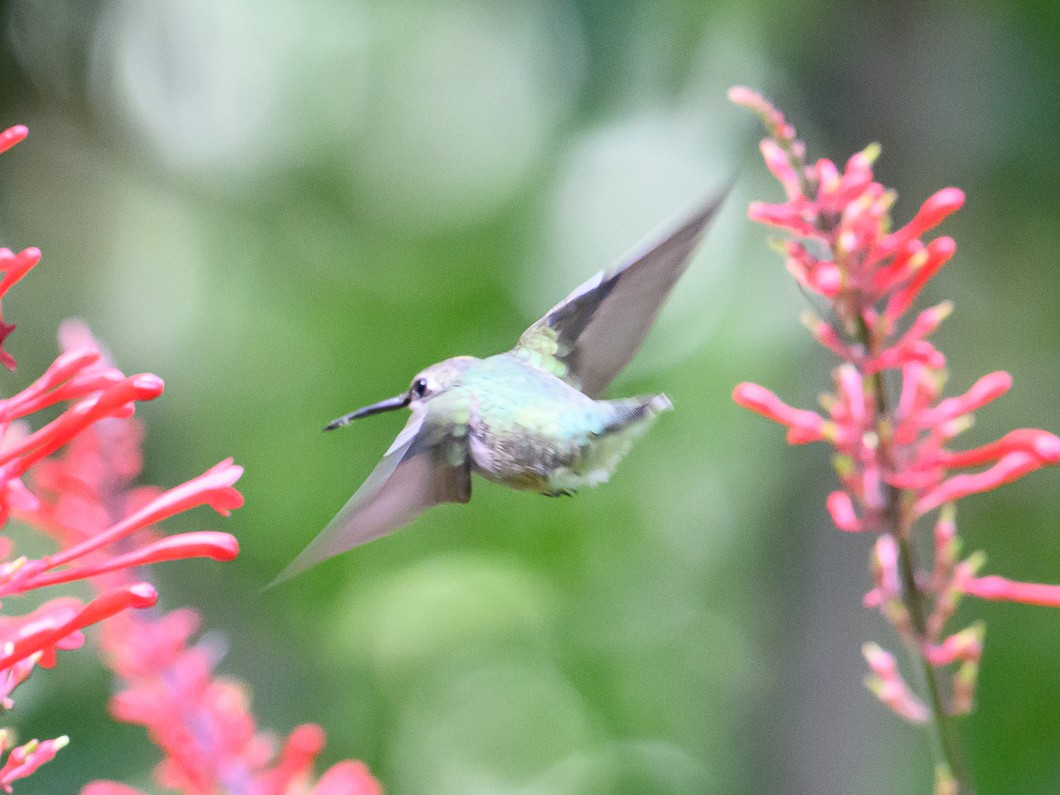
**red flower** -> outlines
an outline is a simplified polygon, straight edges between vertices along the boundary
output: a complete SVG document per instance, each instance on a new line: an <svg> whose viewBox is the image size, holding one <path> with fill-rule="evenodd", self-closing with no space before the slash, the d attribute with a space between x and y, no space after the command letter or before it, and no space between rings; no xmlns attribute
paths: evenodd
<svg viewBox="0 0 1060 795"><path fill-rule="evenodd" d="M40 655L39 660L43 667L49 668L55 665L55 650L59 648L67 649L80 647L83 643L79 630L110 617L128 608L146 608L157 602L157 593L151 585L141 582L109 590L82 607L77 600L65 599L50 601L33 613L12 621L11 631L1 634L3 653L0 657L0 670L4 670L34 654Z"/></svg>
<svg viewBox="0 0 1060 795"><path fill-rule="evenodd" d="M339 762L329 769L319 780L310 792L310 795L382 795L383 790L377 780L372 777L368 769L363 763L352 761Z"/></svg>
<svg viewBox="0 0 1060 795"><path fill-rule="evenodd" d="M921 239L965 203L963 191L946 187L928 198L909 222L891 231L890 213L896 194L875 181L872 166L881 149L873 144L849 159L841 171L830 159L807 164L804 146L782 114L760 95L743 87L730 89L730 100L759 114L770 136L760 144L765 164L780 183L787 199L779 204L751 203L748 215L753 220L781 228L794 237L781 245L787 270L804 289L823 298L833 321L807 314L804 320L816 340L841 361L833 370L833 392L821 399L827 416L790 406L763 386L745 383L733 389L734 402L785 426L789 444L824 441L836 448L835 467L842 488L825 501L833 522L842 530L878 533L872 560L876 586L866 596L865 605L879 609L920 659L931 695L929 710L900 679L894 657L872 643L863 650L873 674L865 681L876 695L900 715L915 722L934 721L940 736L939 781L949 782L958 765L947 715L971 710L983 634L981 623L942 637L962 594L1060 607L1060 586L1017 583L998 577L976 577L984 558L977 553L959 561L953 503L1060 461L1060 437L1038 429L1018 429L989 444L968 450L954 449L953 439L972 424L973 414L1011 389L1012 377L1002 370L982 377L961 396L943 398L946 358L927 339L953 309L948 301L922 311L910 321L906 316L923 287L956 253L953 238ZM938 510L932 568L918 569L913 539L919 518ZM944 703L938 670L953 666L948 703Z"/></svg>
<svg viewBox="0 0 1060 795"><path fill-rule="evenodd" d="M4 764L0 769L0 788L7 793L13 793L12 782L28 776L37 770L44 763L53 759L56 753L68 744L69 740L65 735L54 739L42 741L35 739L11 750ZM0 753L6 750L7 738L6 730L0 730Z"/></svg>
<svg viewBox="0 0 1060 795"><path fill-rule="evenodd" d="M23 125L17 125L0 132L0 153L5 152L16 144L25 139L28 134L28 128Z"/></svg>
<svg viewBox="0 0 1060 795"><path fill-rule="evenodd" d="M922 723L930 720L930 712L924 704L917 699L900 675L895 657L874 643L865 643L862 648L862 652L873 674L866 678L866 685L879 699L890 707L898 714L913 722Z"/></svg>
<svg viewBox="0 0 1060 795"><path fill-rule="evenodd" d="M249 706L249 696L241 683L217 677L212 673L221 656L214 647L206 644L190 645L199 617L191 610L173 612L152 620L126 614L106 625L103 632L103 646L109 662L125 686L112 700L111 713L119 720L143 725L165 756L155 772L159 785L194 795L235 791L275 795L309 792L321 795L379 795L381 788L362 763L346 762L334 766L309 789L312 768L325 743L324 732L312 723L295 728L277 753L272 736L259 732Z"/></svg>
<svg viewBox="0 0 1060 795"><path fill-rule="evenodd" d="M109 706L115 719L143 725L164 756L154 773L158 785L190 794L238 791L269 795L380 792L379 785L360 763L343 763L324 775L311 790L312 768L324 745L324 732L311 724L296 728L277 752L272 736L258 730L244 685L213 673L222 656L214 644L192 642L201 620L193 610L185 609L157 615L116 615L102 627L101 643L105 658L122 685ZM61 542L62 550L35 563L17 582L22 586L40 587L88 577L97 590L129 587L129 567L184 557L233 558L239 549L235 539L228 534L202 531L157 538L149 529L172 515L206 504L223 515L242 504L242 497L233 485L243 471L228 459L187 482L167 491L132 486L140 471L142 431L135 418L111 418L90 425L57 455L41 462L32 483L41 496L32 512L18 514ZM84 327L67 325L62 335L67 345L98 348ZM84 790L99 795L129 792L112 782L94 782ZM100 375L111 371L103 358L84 359ZM354 771L361 777L357 788L349 787Z"/></svg>
<svg viewBox="0 0 1060 795"><path fill-rule="evenodd" d="M0 300L8 290L39 262L41 254L38 248L28 248L16 254L5 248L0 248L0 271L5 272L0 282ZM15 359L3 347L3 343L16 326L4 322L0 316L0 364L14 371L16 364ZM27 135L27 128L19 126L7 130L0 134L0 152L5 151Z"/></svg>
<svg viewBox="0 0 1060 795"><path fill-rule="evenodd" d="M788 440L791 445L823 440L829 431L829 427L821 416L815 412L794 408L785 403L772 392L764 387L753 383L742 383L733 388L733 400L739 405L762 415L788 427Z"/></svg>
<svg viewBox="0 0 1060 795"><path fill-rule="evenodd" d="M1060 607L1060 585L1015 582L995 575L969 579L961 583L961 589L964 593L984 599L1021 602L1043 606Z"/></svg>
<svg viewBox="0 0 1060 795"><path fill-rule="evenodd" d="M175 770L174 759L196 753L218 760L196 792L235 791L223 775L240 776L239 763L258 776L271 756L266 738L256 733L237 686L209 676L217 655L185 645L198 619L185 610L157 623L133 620L126 611L154 606L158 596L153 586L130 575L131 567L197 556L230 561L239 551L234 536L205 530L160 538L151 531L162 520L200 505L208 505L224 516L244 502L234 485L243 471L229 459L169 491L131 487L140 469L140 427L132 418L137 401L152 400L163 392L162 379L147 373L127 377L109 364L84 326L68 324L62 331L65 352L31 386L0 402L0 527L12 514L56 540L59 550L36 560L12 556L12 542L0 537L0 597L9 602L32 590L89 579L97 595L86 603L70 597L52 598L24 615L0 615L0 706L12 709L12 692L37 666L54 667L58 652L84 645L83 628L104 621L110 637L121 636L121 627L136 627L125 633L126 645L113 653L130 677L143 679L143 687L127 689L123 703L130 712L149 707L152 724L168 723L184 709L191 726L210 726L216 732L195 748L182 748L165 763ZM66 736L51 740L33 740L9 751L0 768L0 789L11 793L11 783L34 772L68 742ZM0 298L40 260L40 251L30 248L16 254L0 248ZM289 782L302 778L323 743L318 729L313 753L296 742L306 731L291 736L300 753L284 753L297 761L269 792L285 793ZM27 135L23 126L0 133L0 152L9 148ZM58 416L33 431L28 426L36 412L61 406ZM14 327L0 319L0 362L13 369L15 361L1 345ZM87 788L98 793L136 792L115 784L99 782ZM0 729L0 757L7 751L9 731ZM172 676L160 685L154 677Z"/></svg>

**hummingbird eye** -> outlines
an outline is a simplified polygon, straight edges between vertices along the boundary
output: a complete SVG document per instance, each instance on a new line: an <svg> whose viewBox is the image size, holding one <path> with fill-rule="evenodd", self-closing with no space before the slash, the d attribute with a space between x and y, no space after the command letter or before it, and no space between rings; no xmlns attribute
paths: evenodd
<svg viewBox="0 0 1060 795"><path fill-rule="evenodd" d="M426 378L418 378L413 383L411 389L412 395L417 398L422 398L428 393L428 383Z"/></svg>

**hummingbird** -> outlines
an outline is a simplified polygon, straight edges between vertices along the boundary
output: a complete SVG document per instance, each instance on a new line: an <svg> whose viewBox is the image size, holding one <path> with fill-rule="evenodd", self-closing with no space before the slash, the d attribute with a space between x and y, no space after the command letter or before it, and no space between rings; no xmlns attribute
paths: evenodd
<svg viewBox="0 0 1060 795"><path fill-rule="evenodd" d="M472 473L512 488L558 497L604 483L634 443L653 423L658 414L673 408L665 393L603 400L606 387L634 356L679 277L685 271L702 236L727 194L727 188L708 198L669 231L621 259L617 265L590 278L528 328L512 350L485 358L457 355L417 372L406 392L334 419L323 430L333 430L363 417L408 408L412 414L373 472L324 529L275 580L280 582L345 551L403 528L427 508L446 502L467 503L471 497Z"/></svg>

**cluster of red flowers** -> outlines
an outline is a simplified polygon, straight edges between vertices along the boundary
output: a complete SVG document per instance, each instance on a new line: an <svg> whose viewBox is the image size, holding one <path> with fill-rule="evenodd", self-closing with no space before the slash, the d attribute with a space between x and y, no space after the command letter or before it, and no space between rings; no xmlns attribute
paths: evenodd
<svg viewBox="0 0 1060 795"><path fill-rule="evenodd" d="M144 725L155 743L165 755L154 776L160 785L190 795L209 795L220 792L256 795L381 795L382 789L362 762L344 761L334 765L313 784L310 779L314 762L325 746L323 729L310 723L294 728L277 752L275 738L257 730L245 686L237 681L215 677L212 672L220 654L208 644L187 645L200 619L193 610L180 609L149 621L126 613L103 627L103 644L111 666L126 687L112 699L111 712L117 720ZM146 795L114 782L93 782L81 795Z"/></svg>
<svg viewBox="0 0 1060 795"><path fill-rule="evenodd" d="M164 519L205 504L224 516L244 502L234 485L243 470L227 459L180 486L165 491L132 486L141 469L142 428L132 416L137 402L157 398L164 384L152 373L127 376L113 368L85 327L70 323L60 332L64 351L36 382L0 404L0 527L11 517L45 534L57 544L58 552L39 558L13 557L11 539L0 537L0 599L15 598L34 590L75 581L87 581L96 596L87 602L61 595L22 615L0 615L0 698L5 709L12 709L11 692L38 667L53 668L58 651L83 646L82 628L105 620L103 639L104 655L126 688L114 697L111 710L119 720L144 724L166 755L155 776L160 784L187 793L241 792L259 794L374 795L382 790L360 762L343 762L333 767L310 788L311 767L324 745L323 731L312 724L295 728L277 755L271 738L257 731L242 685L212 676L217 657L207 647L187 645L199 622L195 612L181 609L163 616L146 615L159 597L153 586L131 570L148 564L195 557L230 560L238 554L238 542L228 533L202 531L160 537L152 528ZM11 793L13 782L31 774L69 742L64 736L44 741L32 740L9 751L0 768L0 789ZM16 253L0 248L0 298L40 260L40 252L33 248ZM137 791L113 782L94 782L82 791L96 795L128 795ZM59 416L32 432L25 418L55 406L65 406ZM26 137L26 127L13 127L0 134L0 153ZM1 345L14 327L0 320L0 363L13 369L15 361ZM10 746L11 731L1 729L0 754Z"/></svg>
<svg viewBox="0 0 1060 795"><path fill-rule="evenodd" d="M911 221L891 232L890 212L896 194L875 181L872 168L880 149L874 145L852 156L842 170L829 159L807 164L804 145L781 113L760 95L743 87L730 89L730 100L757 113L769 134L760 147L767 166L784 188L787 201L777 204L751 203L749 218L785 230L794 237L781 243L787 269L807 293L818 296L831 315L827 320L808 312L804 319L816 340L842 360L833 372L834 392L821 398L825 414L793 407L759 384L744 383L734 387L734 401L787 427L790 444L826 441L836 449L835 466L842 488L827 496L827 507L836 526L845 531L869 531L878 535L872 562L877 586L866 596L866 604L880 609L912 651L927 665L932 709L919 700L901 678L894 657L875 644L865 644L864 653L871 670L868 686L900 715L917 722L970 711L984 629L981 622L947 636L945 628L962 594L1060 607L1060 586L1017 583L996 576L978 577L984 556L959 557L953 502L968 495L989 490L1060 460L1060 437L1037 429L1018 429L989 444L969 450L950 449L953 439L972 424L972 413L1008 391L1012 376L1000 371L981 377L965 394L944 399L945 357L927 338L953 309L947 301L904 320L923 287L956 252L953 238L942 236L925 243L920 238L964 204L963 192L946 187L927 199ZM917 569L910 540L920 518L937 512L933 567ZM955 664L947 704L938 690L934 671ZM981 466L980 472L953 472Z"/></svg>

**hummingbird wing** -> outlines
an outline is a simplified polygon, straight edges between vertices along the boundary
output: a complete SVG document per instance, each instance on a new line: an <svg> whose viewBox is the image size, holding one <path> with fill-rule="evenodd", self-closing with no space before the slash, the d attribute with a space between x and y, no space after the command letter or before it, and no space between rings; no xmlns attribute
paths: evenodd
<svg viewBox="0 0 1060 795"><path fill-rule="evenodd" d="M345 505L319 534L271 583L276 584L347 550L400 529L429 507L446 502L468 503L471 493L470 460L466 453L466 441L450 436L446 429L430 423L425 410L415 412L375 469Z"/></svg>
<svg viewBox="0 0 1060 795"><path fill-rule="evenodd" d="M627 365L641 345L662 304L688 265L695 249L728 192L727 187L705 201L671 232L639 248L613 268L600 272L581 285L523 333L514 351L532 354L526 358L533 362L539 356L543 367L591 397L599 397L617 374Z"/></svg>

